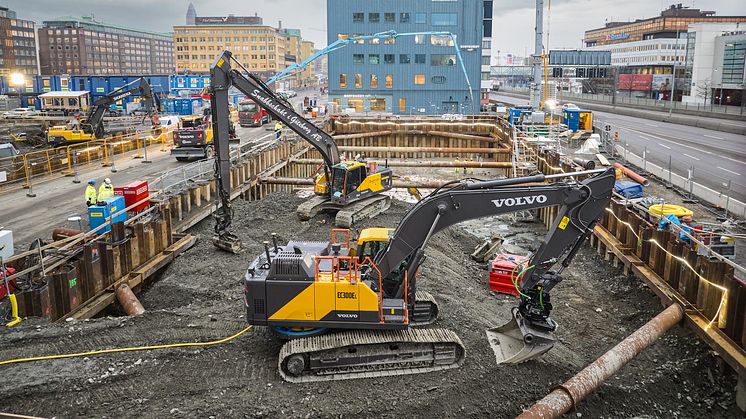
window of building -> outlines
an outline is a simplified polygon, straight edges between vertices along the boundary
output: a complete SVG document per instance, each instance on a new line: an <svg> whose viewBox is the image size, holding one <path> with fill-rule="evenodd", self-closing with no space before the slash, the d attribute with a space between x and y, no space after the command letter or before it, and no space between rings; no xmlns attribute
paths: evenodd
<svg viewBox="0 0 746 419"><path fill-rule="evenodd" d="M369 54L369 64L374 64L376 65L380 63L380 55L378 54Z"/></svg>
<svg viewBox="0 0 746 419"><path fill-rule="evenodd" d="M399 98L398 106L400 112L406 112L407 108L407 102L406 98Z"/></svg>
<svg viewBox="0 0 746 419"><path fill-rule="evenodd" d="M457 25L458 15L455 13L431 13L431 24L435 26L453 26Z"/></svg>
<svg viewBox="0 0 746 419"><path fill-rule="evenodd" d="M456 54L431 54L431 66L452 66L456 64Z"/></svg>
<svg viewBox="0 0 746 419"><path fill-rule="evenodd" d="M427 13L416 13L415 16L415 23L418 24L426 24L427 22Z"/></svg>
<svg viewBox="0 0 746 419"><path fill-rule="evenodd" d="M395 22L395 13L384 13L384 21L388 23L392 23Z"/></svg>
<svg viewBox="0 0 746 419"><path fill-rule="evenodd" d="M385 87L388 89L392 89L393 87L393 75L391 74L386 74L385 79Z"/></svg>
<svg viewBox="0 0 746 419"><path fill-rule="evenodd" d="M454 46L454 44L453 40L450 35L431 35L430 40L431 38L431 45L436 46Z"/></svg>
<svg viewBox="0 0 746 419"><path fill-rule="evenodd" d="M362 74L358 73L354 76L355 78L354 80L355 84L355 88L362 88Z"/></svg>
<svg viewBox="0 0 746 419"><path fill-rule="evenodd" d="M356 40L352 42L355 44L363 44L366 42L363 40ZM355 38L363 36L363 34L353 34L352 37Z"/></svg>
<svg viewBox="0 0 746 419"><path fill-rule="evenodd" d="M414 77L414 84L417 85L424 85L425 83L425 75L423 74L415 74Z"/></svg>
<svg viewBox="0 0 746 419"><path fill-rule="evenodd" d="M360 12L356 12L354 13L353 14L353 22L360 23L364 22L364 13Z"/></svg>
<svg viewBox="0 0 746 419"><path fill-rule="evenodd" d="M482 41L482 49L487 49L487 50L491 49L491 41L489 40L486 40Z"/></svg>
<svg viewBox="0 0 746 419"><path fill-rule="evenodd" d="M378 76L374 74L371 74L370 81L370 88L373 89L377 89L378 87Z"/></svg>
<svg viewBox="0 0 746 419"><path fill-rule="evenodd" d="M410 58L409 54L400 54L400 56L399 60L400 64L409 64L410 62Z"/></svg>
<svg viewBox="0 0 746 419"><path fill-rule="evenodd" d="M482 56L481 59L481 65L490 65L490 56Z"/></svg>
<svg viewBox="0 0 746 419"><path fill-rule="evenodd" d="M425 64L426 62L426 54L415 54L415 64Z"/></svg>
<svg viewBox="0 0 746 419"><path fill-rule="evenodd" d="M368 20L371 23L376 23L380 22L380 13L369 13Z"/></svg>
<svg viewBox="0 0 746 419"><path fill-rule="evenodd" d="M396 38L390 37L388 38L384 38L384 44L395 44L396 40Z"/></svg>
<svg viewBox="0 0 746 419"><path fill-rule="evenodd" d="M482 72L481 75L481 80L490 80L490 72Z"/></svg>
<svg viewBox="0 0 746 419"><path fill-rule="evenodd" d="M347 34L338 34L338 40L345 40L349 39L349 35Z"/></svg>
<svg viewBox="0 0 746 419"><path fill-rule="evenodd" d="M370 101L370 110L374 112L385 112L386 110L386 99L384 98L371 98Z"/></svg>
<svg viewBox="0 0 746 419"><path fill-rule="evenodd" d="M393 54L384 54L384 63L387 64L394 64L395 62L395 55Z"/></svg>
<svg viewBox="0 0 746 419"><path fill-rule="evenodd" d="M380 38L373 38L369 41L371 45L372 44L376 45L380 44L381 40Z"/></svg>
<svg viewBox="0 0 746 419"><path fill-rule="evenodd" d="M421 35L415 35L415 44L424 44L426 35L419 34Z"/></svg>
<svg viewBox="0 0 746 419"><path fill-rule="evenodd" d="M364 64L365 58L364 54L353 54L353 63L356 64Z"/></svg>
<svg viewBox="0 0 746 419"><path fill-rule="evenodd" d="M409 23L410 21L410 13L406 12L402 12L401 14L400 12L400 23Z"/></svg>
<svg viewBox="0 0 746 419"><path fill-rule="evenodd" d="M431 82L434 84L445 84L447 79L446 78L445 76L435 76L431 77Z"/></svg>
<svg viewBox="0 0 746 419"><path fill-rule="evenodd" d="M339 77L339 87L342 88L347 88L347 74L342 73Z"/></svg>

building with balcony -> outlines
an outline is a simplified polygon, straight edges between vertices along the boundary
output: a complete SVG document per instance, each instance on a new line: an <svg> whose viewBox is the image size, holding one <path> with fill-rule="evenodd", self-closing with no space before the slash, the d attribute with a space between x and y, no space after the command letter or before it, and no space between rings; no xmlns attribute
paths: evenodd
<svg viewBox="0 0 746 419"><path fill-rule="evenodd" d="M331 53L328 60L329 100L339 105L341 109L353 109L357 112L379 112L401 114L479 113L481 81L489 82L489 54L482 51L490 49L492 1L476 0L438 0L430 1L402 0L395 2L374 2L363 0L327 0L327 18L328 43L363 35L370 35L392 30L398 33L445 32L456 34L457 46L448 35L424 34L394 38L386 37L354 42L346 48ZM461 69L460 54L466 73Z"/></svg>
<svg viewBox="0 0 746 419"><path fill-rule="evenodd" d="M170 34L154 32L96 21L92 16L75 17L67 16L43 22L43 26L39 30L39 58L42 75L66 74L75 75L117 75L168 74L174 71L174 59L173 40Z"/></svg>

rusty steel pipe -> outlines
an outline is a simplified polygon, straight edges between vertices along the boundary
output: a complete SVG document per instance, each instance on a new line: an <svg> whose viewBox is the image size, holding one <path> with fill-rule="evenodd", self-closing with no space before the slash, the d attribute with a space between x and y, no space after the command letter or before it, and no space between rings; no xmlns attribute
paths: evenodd
<svg viewBox="0 0 746 419"><path fill-rule="evenodd" d="M474 161L460 161L456 162L450 161L420 161L414 160L410 161L396 160L388 160L366 159L367 162L373 162L381 167L385 166L394 167L456 167L479 168L512 168L512 162L500 162L484 161L480 162ZM291 158L289 161L293 163L318 165L323 163L322 159Z"/></svg>
<svg viewBox="0 0 746 419"><path fill-rule="evenodd" d="M594 391L632 359L657 340L661 336L675 325L681 321L684 315L684 309L678 304L673 304L652 319L565 383L557 387L549 394L518 416L518 419L535 419L558 418L567 412L575 408L577 404Z"/></svg>
<svg viewBox="0 0 746 419"><path fill-rule="evenodd" d="M371 137L379 136L383 136L392 134L392 131L375 131L371 132L366 132L350 134L346 134L334 135L333 139L338 141L341 140L355 139Z"/></svg>
<svg viewBox="0 0 746 419"><path fill-rule="evenodd" d="M314 184L313 180L305 178L272 177L264 177L259 179L261 183L270 184L296 185L301 186L312 185ZM411 181L393 180L393 188L421 188L432 189L441 187L447 183L446 181L419 181L415 182Z"/></svg>
<svg viewBox="0 0 746 419"><path fill-rule="evenodd" d="M121 305L128 316L135 316L143 314L146 311L131 289L127 284L121 284L116 290L116 297L118 301Z"/></svg>
<svg viewBox="0 0 746 419"><path fill-rule="evenodd" d="M509 147L497 148L460 148L438 147L378 147L356 146L339 146L339 151L350 152L355 152L402 153L429 153L446 154L450 153L455 154L477 154L481 153L490 154L495 154L510 153L511 149Z"/></svg>
<svg viewBox="0 0 746 419"><path fill-rule="evenodd" d="M81 231L79 230L64 228L57 228L52 231L52 241L58 241L63 240L81 234Z"/></svg>
<svg viewBox="0 0 746 419"><path fill-rule="evenodd" d="M625 175L634 181L644 186L649 186L650 183L649 180L641 176L635 172L623 165L619 163L614 163L614 167L623 171Z"/></svg>

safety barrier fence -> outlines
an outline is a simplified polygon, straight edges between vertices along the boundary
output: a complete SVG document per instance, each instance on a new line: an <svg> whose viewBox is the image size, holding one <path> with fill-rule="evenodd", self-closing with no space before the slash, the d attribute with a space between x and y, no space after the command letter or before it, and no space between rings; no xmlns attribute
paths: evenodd
<svg viewBox="0 0 746 419"><path fill-rule="evenodd" d="M28 189L27 195L34 197L33 186L41 182L65 176L71 177L73 182L79 182L78 176L81 171L96 166L110 166L116 171L116 164L132 158L148 159L148 154L157 151L169 151L173 144L173 136L172 131L151 130L116 136L103 139L25 153L17 156L0 159L0 193L8 192L22 188Z"/></svg>
<svg viewBox="0 0 746 419"><path fill-rule="evenodd" d="M719 96L720 90L715 88L716 94L706 98L712 103L693 103L664 100L657 100L649 98L635 97L630 97L628 92L619 93L615 96L601 94L558 92L557 96L562 102L583 101L590 101L610 105L625 105L645 107L658 108L662 111L667 111L673 109L674 112L682 110L712 113L712 116L718 116L715 114L740 115L746 115L746 109L742 106L721 105L717 102L725 102L728 98ZM529 95L529 89L513 88L507 88L503 87L502 91ZM700 98L704 101L704 97Z"/></svg>
<svg viewBox="0 0 746 419"><path fill-rule="evenodd" d="M734 215L746 219L746 182L741 174L726 167L738 155L725 155L716 157L720 165L706 165L699 162L708 157L708 152L697 151L702 146L671 146L652 140L650 145L630 144L614 125L599 120L595 122L594 131L601 135L601 146L603 151L613 158L627 162L639 168L643 172L654 176L664 181L667 185L679 188L689 200L702 200L722 209L722 215L726 217Z"/></svg>
<svg viewBox="0 0 746 419"><path fill-rule="evenodd" d="M92 317L114 301L117 287L125 284L135 290L149 277L194 243L196 238L182 232L210 215L215 209L216 184L213 179L213 162L203 161L164 174L153 185L164 185L151 191L149 208L137 214L130 213L130 218L124 223L111 222L118 214L131 211L145 200L133 204L111 215L107 222L88 232L66 231L71 236L20 253L4 262L17 271L7 279L15 281L21 317L34 316L46 317L53 321L72 317L81 319ZM267 176L302 176L300 168L291 169L287 163L290 159L305 155L310 149L305 143L294 141L275 142L273 134L232 150L230 177L233 198L258 199L277 190L288 190L293 186L262 184L261 178Z"/></svg>
<svg viewBox="0 0 746 419"><path fill-rule="evenodd" d="M608 261L612 261L616 266L623 265L625 273L632 274L646 282L665 304L678 303L685 308L688 323L698 335L716 350L730 366L740 374L746 373L746 270L709 248L705 243L720 237L716 234L699 234L693 236L680 228L673 226L666 230L658 230L660 217L648 212L646 208L616 196L595 229L591 238L591 244ZM557 152L546 150L537 150L539 158L539 171L546 174L553 174L576 171L577 167L563 160ZM538 210L538 217L547 227L552 224L557 213L557 206Z"/></svg>

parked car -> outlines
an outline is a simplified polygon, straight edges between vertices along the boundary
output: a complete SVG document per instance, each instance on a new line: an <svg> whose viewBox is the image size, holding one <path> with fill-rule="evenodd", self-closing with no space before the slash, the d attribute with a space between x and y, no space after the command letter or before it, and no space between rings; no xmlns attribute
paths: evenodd
<svg viewBox="0 0 746 419"><path fill-rule="evenodd" d="M39 114L35 109L31 108L27 108L21 107L23 108L16 108L9 111L3 113L2 116L5 118L9 118L13 119L30 117L35 116Z"/></svg>
<svg viewBox="0 0 746 419"><path fill-rule="evenodd" d="M288 94L290 98L295 97L297 96L297 92L296 92L293 90L288 90L287 93Z"/></svg>

